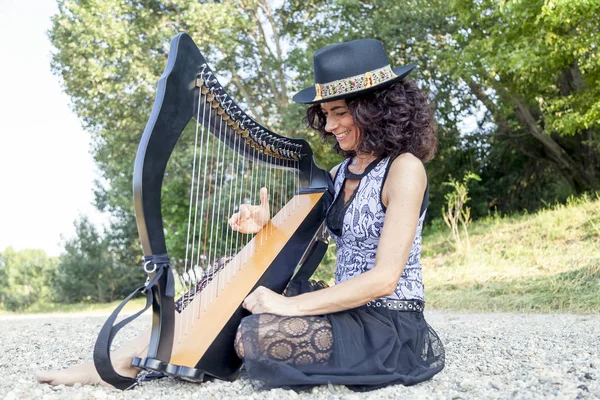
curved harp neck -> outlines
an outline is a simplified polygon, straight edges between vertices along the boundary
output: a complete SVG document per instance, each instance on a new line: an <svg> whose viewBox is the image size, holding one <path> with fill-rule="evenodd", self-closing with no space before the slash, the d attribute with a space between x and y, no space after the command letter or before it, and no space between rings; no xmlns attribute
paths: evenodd
<svg viewBox="0 0 600 400"><path fill-rule="evenodd" d="M293 168L299 171L301 191L323 191L330 187L328 174L314 163L312 151L305 140L288 138L279 135L259 124L244 112L226 92L189 35L182 33L173 38L165 71L159 80L152 112L141 138L134 165L133 188L136 219L143 250L145 256L167 253L163 229L160 195L167 162L180 136L190 120L194 119L214 134L224 131L218 138L231 148L260 163L276 163L278 167ZM223 118L209 120L215 112ZM222 130L222 124L230 128Z"/></svg>

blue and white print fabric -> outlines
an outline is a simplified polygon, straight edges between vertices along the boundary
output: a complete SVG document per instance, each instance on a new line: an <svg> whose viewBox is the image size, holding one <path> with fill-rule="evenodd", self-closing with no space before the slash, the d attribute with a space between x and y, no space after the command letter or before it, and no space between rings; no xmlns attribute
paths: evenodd
<svg viewBox="0 0 600 400"><path fill-rule="evenodd" d="M374 267L377 248L384 224L385 211L381 201L381 193L390 161L388 157L381 160L371 171L361 178L359 185L344 214L341 236L337 236L330 231L331 235L337 246L337 264L335 276L336 284L361 274ZM405 268L393 294L385 298L397 300L424 300L424 289L422 281L422 272L420 259L422 238L421 234L426 211L425 209L419 219L411 250ZM334 185L336 197L343 194L341 189L345 178L346 165L351 159L346 159L340 166Z"/></svg>

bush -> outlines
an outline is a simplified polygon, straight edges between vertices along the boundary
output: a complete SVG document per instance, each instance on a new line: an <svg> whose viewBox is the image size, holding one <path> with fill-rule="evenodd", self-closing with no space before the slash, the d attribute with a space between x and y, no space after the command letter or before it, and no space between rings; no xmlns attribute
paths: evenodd
<svg viewBox="0 0 600 400"><path fill-rule="evenodd" d="M85 302L109 302L120 299L128 294L143 281L143 274L140 268L126 265L118 260L111 248L111 244L106 235L101 235L86 217L75 222L76 236L65 243L65 252L60 258L57 268L55 279L55 300L62 303Z"/></svg>
<svg viewBox="0 0 600 400"><path fill-rule="evenodd" d="M29 249L17 251L10 247L0 254L0 308L10 311L21 311L36 303L49 301L51 297L50 283L53 279L56 266L56 259L47 256L43 250L35 249Z"/></svg>

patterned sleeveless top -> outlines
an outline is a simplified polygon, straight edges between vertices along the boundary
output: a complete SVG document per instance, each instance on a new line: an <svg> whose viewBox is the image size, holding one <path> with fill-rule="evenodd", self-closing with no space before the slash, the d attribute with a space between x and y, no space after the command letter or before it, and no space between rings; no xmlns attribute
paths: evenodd
<svg viewBox="0 0 600 400"><path fill-rule="evenodd" d="M345 171L350 159L346 159L340 166L334 182L335 195L333 203L328 212L327 221L328 229L337 246L337 266L334 279L336 284L361 274L374 267L376 253L384 222L385 214L385 207L382 202L382 189L391 163L390 156L375 163L374 167L369 171L369 166L360 180L355 192L345 205L343 205L343 184L345 180ZM422 238L421 234L427 206L428 190L426 190L416 231L411 250L405 268L393 294L385 298L397 300L419 300L424 301L424 290L420 259ZM334 212L339 215L340 225L339 229L334 222L335 217Z"/></svg>

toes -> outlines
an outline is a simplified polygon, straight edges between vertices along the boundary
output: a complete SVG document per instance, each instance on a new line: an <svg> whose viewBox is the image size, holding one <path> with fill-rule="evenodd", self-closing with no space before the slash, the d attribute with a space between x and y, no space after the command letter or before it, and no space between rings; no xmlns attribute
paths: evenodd
<svg viewBox="0 0 600 400"><path fill-rule="evenodd" d="M52 375L45 371L36 371L35 374L35 378L38 383L50 383L52 380Z"/></svg>

